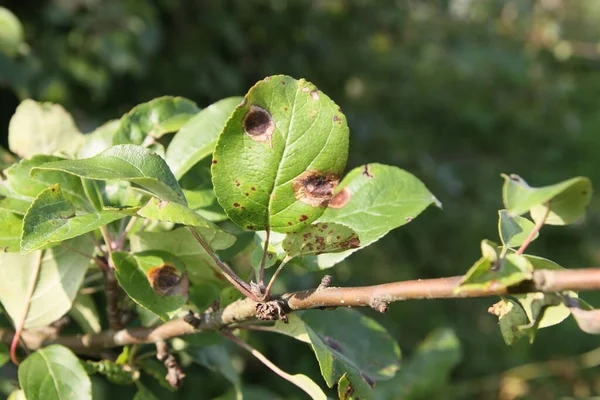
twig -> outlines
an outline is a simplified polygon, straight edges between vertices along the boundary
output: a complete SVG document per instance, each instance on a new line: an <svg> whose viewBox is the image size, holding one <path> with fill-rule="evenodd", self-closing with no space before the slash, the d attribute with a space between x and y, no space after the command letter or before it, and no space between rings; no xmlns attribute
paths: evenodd
<svg viewBox="0 0 600 400"><path fill-rule="evenodd" d="M513 287L480 289L457 293L453 290L461 283L462 276L422 280L403 281L373 286L340 288L332 287L288 293L280 296L272 301L282 303L288 312L327 307L373 307L382 303L420 299L470 298L541 292L582 291L600 290L600 268L568 270L535 270L532 279ZM247 297L237 301L222 309L201 315L194 327L183 319L172 320L156 327L144 328L134 328L83 335L63 336L48 339L34 332L22 331L22 339L27 348L34 349L53 343L62 344L75 352L88 354L95 351L132 344L155 343L159 341L204 331L215 331L256 319L258 305L271 303L258 303ZM5 329L0 329L0 340L5 343L11 343L15 332Z"/></svg>
<svg viewBox="0 0 600 400"><path fill-rule="evenodd" d="M295 385L306 393L313 398L312 394L304 387L297 384L295 377L289 374L282 370L261 353L250 345L234 335L224 330L221 334L230 340L246 350L252 354L256 358L275 373L282 378Z"/></svg>
<svg viewBox="0 0 600 400"><path fill-rule="evenodd" d="M287 256L286 256L282 261L277 269L271 278L265 290L264 295L264 299L267 300L269 299L271 289L277 277L283 268L292 258Z"/></svg>
<svg viewBox="0 0 600 400"><path fill-rule="evenodd" d="M17 348L26 320L28 314L32 296L36 286L41 266L43 251L38 251L34 269L31 277L31 281L29 285L22 316L15 326L15 332L10 345L10 358L15 365L19 365L16 353Z"/></svg>
<svg viewBox="0 0 600 400"><path fill-rule="evenodd" d="M235 273L231 268L221 261L207 244L197 231L193 227L187 226L192 234L204 249L210 256L220 269L223 274L229 282L233 284L241 293L255 301L259 301L260 300L252 291L249 285L235 274Z"/></svg>
<svg viewBox="0 0 600 400"><path fill-rule="evenodd" d="M138 217L132 216L126 226L122 229L119 230L119 233L118 238L116 242L116 250L122 250L124 246L126 240L129 233L137 221ZM120 220L124 222L124 219Z"/></svg>
<svg viewBox="0 0 600 400"><path fill-rule="evenodd" d="M110 265L110 261L112 253L113 248L112 246L113 244L108 231L106 225L99 228L101 233L104 240L108 255L109 263Z"/></svg>
<svg viewBox="0 0 600 400"><path fill-rule="evenodd" d="M182 382L186 375L185 374L179 365L176 359L169 351L168 345L166 341L161 340L156 343L156 350L157 348L156 357L157 359L162 362L167 369L167 374L165 377L165 379L172 387L177 388L181 386Z"/></svg>
<svg viewBox="0 0 600 400"><path fill-rule="evenodd" d="M535 237L539 232L544 224L549 214L550 208L550 204L547 202L545 205L546 208L543 215L538 221L528 236L517 251L516 254L518 255L522 255L531 242L535 239Z"/></svg>
<svg viewBox="0 0 600 400"><path fill-rule="evenodd" d="M258 280L258 283L260 288L264 287L264 275L266 258L268 253L268 249L270 240L270 230L267 226L266 232L266 236L265 239L263 252L260 264Z"/></svg>

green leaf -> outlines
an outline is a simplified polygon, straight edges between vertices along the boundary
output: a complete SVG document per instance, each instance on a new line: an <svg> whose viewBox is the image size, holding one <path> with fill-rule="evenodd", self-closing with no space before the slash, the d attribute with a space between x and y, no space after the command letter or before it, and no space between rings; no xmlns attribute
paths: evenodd
<svg viewBox="0 0 600 400"><path fill-rule="evenodd" d="M75 299L71 308L67 314L79 325L83 332L87 334L100 332L102 328L98 311L94 300L91 295L78 295Z"/></svg>
<svg viewBox="0 0 600 400"><path fill-rule="evenodd" d="M240 390L241 386L241 379L232 362L232 356L223 343L216 345L199 347L199 346L188 346L185 351L192 359L195 362L214 372L221 374L233 385L236 390Z"/></svg>
<svg viewBox="0 0 600 400"><path fill-rule="evenodd" d="M9 396L7 399L8 400L27 400L23 391L24 390L14 390Z"/></svg>
<svg viewBox="0 0 600 400"><path fill-rule="evenodd" d="M166 156L166 162L171 168L175 176L179 179L197 163L212 153L214 149L219 134L235 108L240 104L243 99L242 97L231 97L219 101L204 109L187 121L173 138L167 149Z"/></svg>
<svg viewBox="0 0 600 400"><path fill-rule="evenodd" d="M132 145L119 145L110 148L95 156L88 159L56 161L47 163L33 168L31 173L36 174L42 171L63 171L83 178L99 180L126 180L140 186L160 199L186 205L186 201L179 185L163 159L156 154L140 146Z"/></svg>
<svg viewBox="0 0 600 400"><path fill-rule="evenodd" d="M180 129L189 119L200 111L194 102L181 97L164 96L139 105L135 107L121 118L118 130L114 133L113 140L113 145L126 144L134 144L141 145L147 136L154 138L158 138L167 133L174 132Z"/></svg>
<svg viewBox="0 0 600 400"><path fill-rule="evenodd" d="M207 283L204 282L191 285L189 289L189 300L193 305L197 307L199 312L203 312L205 310L214 302L220 298L220 288L212 283Z"/></svg>
<svg viewBox="0 0 600 400"><path fill-rule="evenodd" d="M10 121L8 136L9 149L22 158L28 158L38 154L51 154L58 153L75 154L79 147L83 144L84 138L76 126L70 114L61 105L49 103L40 103L27 99L19 105Z"/></svg>
<svg viewBox="0 0 600 400"><path fill-rule="evenodd" d="M519 302L511 299L504 299L504 298L490 308L491 312L498 316L500 329L503 338L506 344L510 346L516 343L518 340L527 334L520 329L520 327L528 325L530 321L525 311Z"/></svg>
<svg viewBox="0 0 600 400"><path fill-rule="evenodd" d="M17 54L24 45L24 37L23 28L20 21L10 10L4 7L0 7L0 51L11 57Z"/></svg>
<svg viewBox="0 0 600 400"><path fill-rule="evenodd" d="M360 247L342 252L338 254L324 254L313 258L313 265L308 264L307 267L312 270L329 268L347 257L354 252L371 244L385 235L391 230L406 224L415 218L431 204L441 206L439 202L420 180L411 174L399 168L375 163L362 166L354 169L346 175L336 190L336 194L319 221L337 223L344 225L352 229L357 233L360 240Z"/></svg>
<svg viewBox="0 0 600 400"><path fill-rule="evenodd" d="M110 120L94 130L94 131L84 136L85 142L79 150L77 158L87 158L92 157L112 146L112 139L116 131L120 125L120 120Z"/></svg>
<svg viewBox="0 0 600 400"><path fill-rule="evenodd" d="M208 219L214 222L218 222L228 220L227 216L217 200L213 188L211 178L210 159L205 159L193 166L179 181L188 202L188 207Z"/></svg>
<svg viewBox="0 0 600 400"><path fill-rule="evenodd" d="M442 391L446 386L452 370L459 362L461 358L461 348L459 340L452 330L444 328L435 330L420 344L410 361L402 368L394 379L378 384L376 388L377 398L398 399L408 400L413 399L444 398Z"/></svg>
<svg viewBox="0 0 600 400"><path fill-rule="evenodd" d="M10 212L4 210L0 210L0 249L4 252L19 252L23 221L20 217Z"/></svg>
<svg viewBox="0 0 600 400"><path fill-rule="evenodd" d="M297 230L313 222L324 212L346 163L348 148L348 129L345 117L333 101L309 82L280 75L267 78L257 83L246 95L243 103L236 108L219 137L214 152L212 170L215 192L221 205L233 222L247 230L263 230L270 229L277 232L288 232Z"/></svg>
<svg viewBox="0 0 600 400"><path fill-rule="evenodd" d="M389 379L394 376L399 367L400 349L383 327L373 320L352 309L338 309L334 311L322 312L305 312L300 319L296 314L289 316L289 324L284 324L279 320L270 330L288 335L306 343L310 343L319 363L323 377L329 387L333 387L343 375L347 373L347 378L352 386L354 395L362 399L374 398L372 389L376 381Z"/></svg>
<svg viewBox="0 0 600 400"><path fill-rule="evenodd" d="M89 213L78 213L74 205L64 197L59 185L57 184L41 192L32 204L23 220L23 230L21 244L21 250L25 253L45 247L49 244L56 243L79 236L131 214L135 209L127 209L119 211L104 211Z"/></svg>
<svg viewBox="0 0 600 400"><path fill-rule="evenodd" d="M150 219L154 219L186 225L195 227L202 237L208 242L230 243L231 246L235 241L235 236L229 233L224 231L216 225L184 205L152 198L148 203L137 212L139 216Z"/></svg>
<svg viewBox="0 0 600 400"><path fill-rule="evenodd" d="M526 218L518 216L511 217L506 210L499 210L499 217L498 228L500 237L503 245L507 247L520 247L535 228L535 224L534 224ZM539 233L535 233L534 240L539 236Z"/></svg>
<svg viewBox="0 0 600 400"><path fill-rule="evenodd" d="M306 227L300 231L287 234L282 244L283 249L289 257L296 257L310 254L333 253L360 247L360 241L357 234L352 229L340 224L332 223L317 223Z"/></svg>
<svg viewBox="0 0 600 400"><path fill-rule="evenodd" d="M549 212L544 224L557 225L571 224L582 216L591 199L592 191L591 181L584 177L577 177L554 185L537 188L530 187L522 178L516 175L502 175L505 180L503 188L503 199L506 210L512 215L520 215L530 211L534 221L538 222L548 212L545 204L549 202Z"/></svg>
<svg viewBox="0 0 600 400"><path fill-rule="evenodd" d="M112 252L112 260L116 269L115 274L120 285L134 301L166 321L173 317L176 313L187 301L188 289L188 280L183 263L170 253L162 251L148 251L140 253L130 254L123 252Z"/></svg>
<svg viewBox="0 0 600 400"><path fill-rule="evenodd" d="M0 342L0 368L10 360L9 350L7 346L4 343Z"/></svg>
<svg viewBox="0 0 600 400"><path fill-rule="evenodd" d="M92 400L91 381L79 360L68 348L60 345L52 345L43 348L28 356L20 366L18 372L19 382L28 400Z"/></svg>
<svg viewBox="0 0 600 400"><path fill-rule="evenodd" d="M70 309L86 273L90 260L84 256L70 251L65 247L56 247L43 251L38 251L23 255L15 253L0 253L0 301L13 321L21 321L26 312L24 329L33 329L47 325L60 318ZM69 248L73 248L84 254L93 254L94 244L90 237L81 236L64 243ZM30 300L27 296L31 284L34 284L33 294Z"/></svg>
<svg viewBox="0 0 600 400"><path fill-rule="evenodd" d="M199 283L208 281L222 285L226 284L226 280L219 271L218 267L209 255L188 230L187 228L179 228L169 232L141 232L134 235L130 238L130 244L132 252L139 252L147 250L161 250L169 252L176 255L185 265L191 282L195 283ZM231 246L232 242L224 240L220 238L214 238L216 239L208 243L213 250L223 249Z"/></svg>

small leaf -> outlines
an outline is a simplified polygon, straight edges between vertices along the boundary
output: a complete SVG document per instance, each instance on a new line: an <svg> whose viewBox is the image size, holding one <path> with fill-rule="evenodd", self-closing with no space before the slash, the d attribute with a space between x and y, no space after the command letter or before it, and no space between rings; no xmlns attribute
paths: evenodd
<svg viewBox="0 0 600 400"><path fill-rule="evenodd" d="M570 310L577 323L579 327L582 331L590 334L599 335L600 333L600 310L586 310L576 307L571 307Z"/></svg>
<svg viewBox="0 0 600 400"><path fill-rule="evenodd" d="M501 240L504 246L509 247L517 247L521 246L535 227L535 224L523 217L517 216L511 217L506 210L499 210L499 220L498 227ZM538 237L540 233L535 233L534 240Z"/></svg>
<svg viewBox="0 0 600 400"><path fill-rule="evenodd" d="M150 219L154 219L181 224L195 227L202 237L208 242L218 241L219 242L231 243L235 242L235 236L224 231L216 225L190 209L183 205L175 203L152 198L147 204L138 211L139 216Z"/></svg>
<svg viewBox="0 0 600 400"><path fill-rule="evenodd" d="M113 145L126 144L132 144L141 145L147 136L158 138L167 133L178 131L189 119L200 111L194 102L181 97L164 96L139 105L135 107L121 118L118 130L114 133L113 140Z"/></svg>
<svg viewBox="0 0 600 400"><path fill-rule="evenodd" d="M236 106L240 104L243 99L242 97L231 97L219 101L202 110L190 119L179 130L179 131L173 138L167 149L166 156L166 161L177 178L179 179L197 163L212 153L215 147L218 136Z"/></svg>
<svg viewBox="0 0 600 400"><path fill-rule="evenodd" d="M188 230L187 228L179 228L169 232L141 232L134 235L130 238L131 251L135 252L139 252L147 250L161 250L176 254L178 259L185 264L191 283L199 283L208 281L222 285L226 284L226 280L219 271L218 267L212 259ZM213 250L217 250L227 248L234 243L230 240L219 237L214 237L216 238L208 243Z"/></svg>
<svg viewBox="0 0 600 400"><path fill-rule="evenodd" d="M430 205L434 204L439 206L440 204L423 183L410 173L396 167L379 164L369 164L354 169L346 175L338 187L335 195L326 211L318 221L323 222L330 222L342 224L352 229L357 233L360 240L360 247L337 254L324 254L317 257L313 266L308 266L311 270L329 268L347 257L354 252L373 243L394 229L406 224L415 218Z"/></svg>
<svg viewBox="0 0 600 400"><path fill-rule="evenodd" d="M502 175L505 180L503 188L503 197L506 210L512 215L520 215L530 211L534 221L538 222L546 213L547 208L545 204L549 202L550 210L544 224L557 225L571 224L582 216L591 199L592 187L590 180L584 177L577 177L554 185L537 188L530 187L522 178L516 175Z"/></svg>
<svg viewBox="0 0 600 400"><path fill-rule="evenodd" d="M283 249L289 257L296 257L310 254L333 253L360 247L360 241L357 234L350 228L341 224L331 223L318 223L307 227L297 232L289 233L284 240L282 244Z"/></svg>
<svg viewBox="0 0 600 400"><path fill-rule="evenodd" d="M44 247L49 244L56 243L79 236L94 230L111 222L132 214L135 209L127 209L120 211L103 211L91 213L78 213L73 204L64 197L59 185L53 185L39 194L32 204L24 218L21 245L21 250L26 253Z"/></svg>
<svg viewBox="0 0 600 400"><path fill-rule="evenodd" d="M170 253L159 251L149 251L130 255L123 252L112 252L112 260L116 269L116 276L121 286L134 301L155 314L164 320L170 320L187 301L188 281L183 263Z"/></svg>
<svg viewBox="0 0 600 400"><path fill-rule="evenodd" d="M110 148L93 157L79 160L68 160L51 162L32 168L32 174L36 174L42 171L62 171L88 179L103 180L113 180L117 179L129 181L141 187L160 199L186 205L186 201L179 185L163 159L156 154L140 146L132 145L119 145Z"/></svg>
<svg viewBox="0 0 600 400"><path fill-rule="evenodd" d="M20 321L27 311L24 329L33 329L47 325L62 317L70 309L86 273L90 260L84 256L70 251L65 247L56 247L42 252L38 251L23 255L15 253L0 253L0 301L13 321ZM76 249L83 254L93 254L94 244L90 237L81 236L65 242L65 246ZM36 281L30 302L27 296L32 280ZM29 310L25 309L29 302Z"/></svg>
<svg viewBox="0 0 600 400"><path fill-rule="evenodd" d="M38 350L27 357L20 366L18 371L19 383L25 393L26 399L31 400L92 400L91 381L79 360L68 348L60 345L51 345Z"/></svg>
<svg viewBox="0 0 600 400"><path fill-rule="evenodd" d="M451 329L439 328L430 333L423 342L419 344L413 356L392 380L378 383L375 391L377 398L400 399L407 400L412 399L445 398L443 392L452 370L459 362L461 358L461 347L458 338Z"/></svg>
<svg viewBox="0 0 600 400"><path fill-rule="evenodd" d="M75 299L71 308L67 314L79 325L83 332L87 334L100 332L102 328L98 311L94 300L91 295L78 295Z"/></svg>
<svg viewBox="0 0 600 400"><path fill-rule="evenodd" d="M522 295L514 295L514 298L517 299L527 314L529 321L535 321L540 318L536 325L536 329L540 329L559 324L570 315L569 309L563 304L557 294L551 293L530 293ZM577 293L570 291L565 293L577 299ZM544 307L543 315L540 316L542 307Z"/></svg>
<svg viewBox="0 0 600 400"><path fill-rule="evenodd" d="M460 285L455 289L455 293L462 293L471 290L489 290L506 287L517 284L525 280L531 279L532 275L533 267L526 257L512 253L508 253L503 259L492 257L488 254L479 259L469 270L464 277Z"/></svg>
<svg viewBox="0 0 600 400"><path fill-rule="evenodd" d="M510 346L516 343L518 340L527 334L520 329L520 327L528 325L530 321L525 311L519 302L509 299L504 299L504 298L490 308L489 311L498 316L500 329L503 338L506 344Z"/></svg>
<svg viewBox="0 0 600 400"><path fill-rule="evenodd" d="M212 170L215 192L220 204L234 222L244 229L253 230L272 230L278 232L294 231L313 222L324 212L346 163L348 148L348 129L344 115L333 101L309 82L280 75L267 78L257 83L246 95L243 103L236 108L219 136L214 152Z"/></svg>
<svg viewBox="0 0 600 400"><path fill-rule="evenodd" d="M22 158L28 158L38 154L50 154L59 153L74 154L83 143L84 138L76 126L70 114L61 105L49 103L40 103L27 99L20 104L10 121L8 136L9 149Z"/></svg>
<svg viewBox="0 0 600 400"><path fill-rule="evenodd" d="M16 16L8 9L4 7L0 7L0 51L11 57L16 55L24 45L24 36L22 24Z"/></svg>

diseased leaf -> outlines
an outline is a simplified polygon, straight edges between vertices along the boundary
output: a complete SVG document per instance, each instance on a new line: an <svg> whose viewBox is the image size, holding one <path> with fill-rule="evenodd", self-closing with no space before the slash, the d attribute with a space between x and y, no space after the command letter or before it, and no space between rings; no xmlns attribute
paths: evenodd
<svg viewBox="0 0 600 400"><path fill-rule="evenodd" d="M29 158L37 154L50 154L59 153L74 154L83 143L84 139L75 124L70 114L61 105L49 103L41 103L28 99L20 103L10 122L8 136L9 149L22 158Z"/></svg>
<svg viewBox="0 0 600 400"><path fill-rule="evenodd" d="M516 343L518 340L527 334L520 329L520 327L528 325L530 321L524 309L519 302L511 299L504 298L490 308L489 311L498 316L500 329L503 338L506 344L510 346Z"/></svg>
<svg viewBox="0 0 600 400"><path fill-rule="evenodd" d="M68 348L60 345L51 345L38 350L27 357L20 366L18 372L19 382L28 400L92 400L91 381L79 360Z"/></svg>
<svg viewBox="0 0 600 400"><path fill-rule="evenodd" d="M170 253L162 251L149 251L132 254L118 251L112 253L112 260L116 269L115 274L120 285L135 302L157 315L163 320L169 320L186 303L188 294L188 280L183 263Z"/></svg>
<svg viewBox="0 0 600 400"><path fill-rule="evenodd" d="M328 268L340 262L354 252L371 244L385 235L391 230L406 224L414 219L425 209L432 204L440 206L439 202L420 180L411 174L396 167L373 163L354 169L346 175L336 190L335 195L319 222L329 222L342 224L352 229L357 233L360 240L360 247L335 254L324 254L314 257L306 257L310 261L304 265L310 270L316 270Z"/></svg>
<svg viewBox="0 0 600 400"><path fill-rule="evenodd" d="M189 119L200 111L194 102L181 97L164 96L139 105L135 107L121 118L119 127L114 134L113 139L113 145L126 144L132 144L141 145L147 136L158 138L167 133L178 131Z"/></svg>
<svg viewBox="0 0 600 400"><path fill-rule="evenodd" d="M21 242L21 251L28 252L45 247L49 244L56 243L79 236L94 230L111 222L132 214L137 209L126 209L118 211L102 211L90 213L79 213L73 204L64 197L58 184L43 190L33 202L23 220L23 230Z"/></svg>
<svg viewBox="0 0 600 400"><path fill-rule="evenodd" d="M22 24L16 16L8 9L4 7L0 7L0 51L11 57L15 56L20 50L24 44L24 36Z"/></svg>
<svg viewBox="0 0 600 400"><path fill-rule="evenodd" d="M166 161L170 168L178 180L197 163L212 153L216 144L217 138L236 106L240 104L244 97L230 97L219 101L202 110L190 119L179 130L173 138L167 149L166 156Z"/></svg>
<svg viewBox="0 0 600 400"><path fill-rule="evenodd" d="M212 170L215 192L220 204L234 222L244 229L253 230L264 230L268 228L277 232L288 232L295 231L313 222L323 213L344 168L346 163L348 148L348 129L345 117L335 103L311 83L278 74L257 83L246 95L243 103L236 108L219 136L214 152Z"/></svg>
<svg viewBox="0 0 600 400"><path fill-rule="evenodd" d="M538 222L546 213L546 203L549 202L550 210L544 224L557 225L571 224L582 216L591 199L592 191L591 181L584 177L577 177L554 185L537 188L530 187L522 178L516 175L502 175L505 180L503 188L503 199L506 210L512 215L520 215L530 211L534 221Z"/></svg>
<svg viewBox="0 0 600 400"><path fill-rule="evenodd" d="M376 385L375 391L378 399L402 400L433 398L443 398L442 392L448 381L451 371L459 362L461 358L461 348L459 340L452 330L444 328L433 330L418 347L414 355L393 379Z"/></svg>
<svg viewBox="0 0 600 400"><path fill-rule="evenodd" d="M343 375L347 373L347 378L352 386L354 395L362 399L372 399L374 395L372 389L376 381L389 379L394 376L399 367L400 350L398 346L381 325L356 311L349 309L338 309L327 313L319 312L305 312L300 319L296 314L290 315L288 325L278 321L271 330L291 336L301 341L310 343L319 363L323 377L329 387L333 387Z"/></svg>
<svg viewBox="0 0 600 400"><path fill-rule="evenodd" d="M341 224L331 223L316 223L316 224L308 226L298 232L288 233L282 244L283 249L289 257L296 257L310 254L333 253L360 247L360 241L357 234L350 228Z"/></svg>
<svg viewBox="0 0 600 400"><path fill-rule="evenodd" d="M507 247L517 247L521 246L535 227L535 224L523 217L517 216L511 217L506 210L499 210L499 220L498 224L499 234L503 245ZM534 240L538 237L540 233L535 233Z"/></svg>
<svg viewBox="0 0 600 400"><path fill-rule="evenodd" d="M231 245L235 242L235 236L226 232L210 221L183 205L175 203L152 198L148 203L137 212L138 215L145 218L166 221L195 227L202 237L208 242L214 241Z"/></svg>
<svg viewBox="0 0 600 400"><path fill-rule="evenodd" d="M0 301L13 321L20 321L27 311L24 329L33 329L47 325L62 317L70 309L86 273L90 260L83 255L71 252L67 248L73 248L84 254L93 254L94 244L90 237L81 236L65 242L65 247L57 247L43 251L38 251L23 255L15 253L0 253ZM31 301L27 301L27 296L32 280L36 281ZM25 309L29 302L29 309Z"/></svg>
<svg viewBox="0 0 600 400"><path fill-rule="evenodd" d="M95 156L88 159L56 161L37 166L32 169L32 174L37 174L41 171L63 171L83 178L99 180L125 180L134 183L162 200L170 201L181 204L186 204L185 198L175 178L162 158L144 147L133 145L119 145L110 148Z"/></svg>
<svg viewBox="0 0 600 400"><path fill-rule="evenodd" d="M134 235L130 238L130 244L132 252L139 252L147 250L160 250L169 252L173 254L185 264L191 283L199 283L208 281L222 285L226 284L226 280L219 271L218 267L212 259L188 230L187 228L178 228L168 232L141 232ZM208 243L213 250L223 249L231 246L232 242L216 238Z"/></svg>

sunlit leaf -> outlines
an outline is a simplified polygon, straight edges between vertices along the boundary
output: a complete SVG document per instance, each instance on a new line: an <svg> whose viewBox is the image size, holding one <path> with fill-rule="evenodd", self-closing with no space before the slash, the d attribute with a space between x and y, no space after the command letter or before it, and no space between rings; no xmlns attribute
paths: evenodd
<svg viewBox="0 0 600 400"><path fill-rule="evenodd" d="M509 247L518 247L524 242L533 230L535 226L532 222L525 218L518 216L511 217L506 210L499 210L499 217L498 228L500 237L503 245ZM540 233L536 233L534 239L538 237Z"/></svg>
<svg viewBox="0 0 600 400"><path fill-rule="evenodd" d="M279 232L295 231L317 219L323 212L331 197L346 163L348 148L348 129L345 118L335 103L309 82L280 75L267 78L257 83L246 95L243 103L237 107L219 136L213 158L213 182L217 199L234 223L247 230L271 230Z"/></svg>
<svg viewBox="0 0 600 400"><path fill-rule="evenodd" d="M8 9L4 7L0 7L0 51L9 56L13 56L18 53L24 42L24 37L23 26L17 17Z"/></svg>
<svg viewBox="0 0 600 400"><path fill-rule="evenodd" d="M90 133L84 136L85 141L83 145L79 150L77 158L87 158L92 157L112 146L112 139L114 134L119 127L121 121L117 120L112 120L105 123Z"/></svg>
<svg viewBox="0 0 600 400"><path fill-rule="evenodd" d="M100 332L102 328L100 320L100 315L96 306L96 303L91 295L78 295L75 299L71 308L67 314L77 323L84 333L96 333Z"/></svg>
<svg viewBox="0 0 600 400"><path fill-rule="evenodd" d="M295 257L312 254L333 253L360 247L360 241L358 236L354 230L344 225L333 223L317 223L308 226L297 232L289 233L283 241L282 245L283 249L289 257Z"/></svg>

